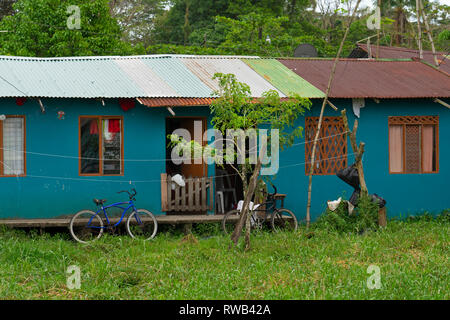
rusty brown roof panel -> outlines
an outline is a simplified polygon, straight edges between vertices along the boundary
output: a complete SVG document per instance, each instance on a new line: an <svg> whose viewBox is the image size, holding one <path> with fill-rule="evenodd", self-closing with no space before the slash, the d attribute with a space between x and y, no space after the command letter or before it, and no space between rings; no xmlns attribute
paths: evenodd
<svg viewBox="0 0 450 320"><path fill-rule="evenodd" d="M399 47L385 46L379 46L379 58L394 59L406 59L419 58L419 50L412 49ZM446 53L442 52L436 52L437 59L439 64L439 69L446 72L450 74L450 57L446 57ZM423 53L423 60L433 65L434 66L435 64L432 51L424 50ZM371 45L371 51L372 57L376 58L377 46L375 45ZM368 52L367 44L362 44L363 43L356 45L366 52Z"/></svg>
<svg viewBox="0 0 450 320"><path fill-rule="evenodd" d="M161 98L136 98L140 103L148 107L165 107L186 106L209 106L216 98L213 97L209 98L181 98L163 97ZM260 99L261 98L253 98L252 102L257 104ZM280 97L280 101L286 101L290 99L287 97Z"/></svg>
<svg viewBox="0 0 450 320"><path fill-rule="evenodd" d="M339 59L329 98L429 98L450 97L450 78L449 74L439 71L420 61L389 61L366 59ZM325 93L334 59L294 59L282 58L278 60L298 75Z"/></svg>
<svg viewBox="0 0 450 320"><path fill-rule="evenodd" d="M149 107L162 107L183 106L208 106L215 98L176 98L166 97L164 98L139 98L138 101L142 104Z"/></svg>

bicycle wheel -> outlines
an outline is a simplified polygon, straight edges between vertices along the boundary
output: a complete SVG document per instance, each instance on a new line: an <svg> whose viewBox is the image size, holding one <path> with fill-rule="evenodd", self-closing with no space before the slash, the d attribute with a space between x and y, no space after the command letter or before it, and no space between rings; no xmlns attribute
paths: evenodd
<svg viewBox="0 0 450 320"><path fill-rule="evenodd" d="M294 214L290 210L286 209L278 209L280 210L276 210L272 213L271 222L272 229L275 231L293 231L297 230L298 224L297 220Z"/></svg>
<svg viewBox="0 0 450 320"><path fill-rule="evenodd" d="M240 211L236 210L231 210L226 213L223 218L222 223L222 228L225 234L230 234L234 231L235 225L238 221L240 215Z"/></svg>
<svg viewBox="0 0 450 320"><path fill-rule="evenodd" d="M236 224L239 220L240 215L240 211L236 210L231 210L225 214L223 219L222 222L222 228L225 234L229 234L233 233ZM251 219L250 224L251 222L251 229L262 229L262 221L258 219L256 212L252 212ZM245 230L245 220L244 222L243 231Z"/></svg>
<svg viewBox="0 0 450 320"><path fill-rule="evenodd" d="M77 241L81 243L87 243L94 240L99 239L102 235L104 230L103 226L103 222L100 216L94 212L90 210L82 210L75 214L72 218L69 224L69 228L71 236Z"/></svg>
<svg viewBox="0 0 450 320"><path fill-rule="evenodd" d="M155 217L150 211L143 209L139 209L131 213L127 220L126 226L128 234L133 238L138 239L145 240L149 240L155 237L157 230L158 225Z"/></svg>

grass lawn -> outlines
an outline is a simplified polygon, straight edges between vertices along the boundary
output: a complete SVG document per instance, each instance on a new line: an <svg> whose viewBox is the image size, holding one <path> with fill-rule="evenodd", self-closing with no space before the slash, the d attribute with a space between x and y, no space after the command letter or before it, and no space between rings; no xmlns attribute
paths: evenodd
<svg viewBox="0 0 450 320"><path fill-rule="evenodd" d="M296 233L283 233L259 232L252 236L252 251L244 252L240 249L228 249L229 239L218 232L204 227L202 232L195 235L199 242L182 241L183 235L171 232L160 233L154 241L145 243L133 240L125 236L106 236L92 245L81 245L70 240L68 234L42 235L6 230L0 231L0 299L7 299L446 299L450 299L449 224L432 221L406 222L390 221L386 230L360 235L331 234L320 230L314 230L312 234L303 229ZM78 265L81 270L81 288L71 290L66 287L66 270L69 265ZM379 266L381 273L381 289L368 289L366 282L369 276L367 269L371 264Z"/></svg>

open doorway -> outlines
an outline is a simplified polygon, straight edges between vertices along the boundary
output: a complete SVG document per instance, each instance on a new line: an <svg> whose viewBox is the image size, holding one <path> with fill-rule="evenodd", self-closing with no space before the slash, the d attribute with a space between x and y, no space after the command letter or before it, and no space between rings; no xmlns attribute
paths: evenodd
<svg viewBox="0 0 450 320"><path fill-rule="evenodd" d="M206 129L206 117L171 117L166 119L166 160L166 167L165 180L162 185L162 202L162 206L165 210L167 214L185 214L189 215L204 214L213 210L214 195L213 194L213 177L208 177L208 167L206 162L200 157L199 161L194 161L194 156L193 154L190 161L183 161L179 164L175 164L171 159L172 149L168 135L173 134L183 136L185 140L189 141L193 140L200 144L205 145L207 141L203 141L203 136ZM176 130L185 129L181 132Z"/></svg>
<svg viewBox="0 0 450 320"><path fill-rule="evenodd" d="M169 145L170 142L167 136L173 133L178 129L184 129L188 131L192 140L205 145L206 141L203 141L203 135L206 129L206 117L169 117L171 118L166 118L166 159L171 159L171 155L172 149ZM190 177L207 177L207 164L203 162L197 165L192 159L191 163L182 163L178 165L170 161L166 161L166 173L172 176L179 174L187 178ZM193 129L197 127L197 131Z"/></svg>
<svg viewBox="0 0 450 320"><path fill-rule="evenodd" d="M244 199L243 190L243 185L241 179L235 170L229 165L226 164L222 166L216 165L216 175L215 179L216 191L216 213L223 214L237 207L237 201Z"/></svg>

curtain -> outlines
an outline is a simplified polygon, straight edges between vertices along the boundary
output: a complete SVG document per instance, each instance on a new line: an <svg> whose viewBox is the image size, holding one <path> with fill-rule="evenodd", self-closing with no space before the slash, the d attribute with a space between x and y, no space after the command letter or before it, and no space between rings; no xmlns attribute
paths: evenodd
<svg viewBox="0 0 450 320"><path fill-rule="evenodd" d="M4 175L17 175L24 174L24 118L6 118L3 122L3 148L4 159L3 161Z"/></svg>
<svg viewBox="0 0 450 320"><path fill-rule="evenodd" d="M423 126L422 128L423 144L423 148L422 152L423 156L423 171L426 172L431 172L435 171L433 158L434 148L434 126L429 125L427 126Z"/></svg>
<svg viewBox="0 0 450 320"><path fill-rule="evenodd" d="M390 125L389 128L389 151L390 171L396 173L403 172L403 126L399 125Z"/></svg>
<svg viewBox="0 0 450 320"><path fill-rule="evenodd" d="M99 174L99 131L98 120L95 118L86 118L82 117L81 120L81 147L80 151L81 161L81 174Z"/></svg>

